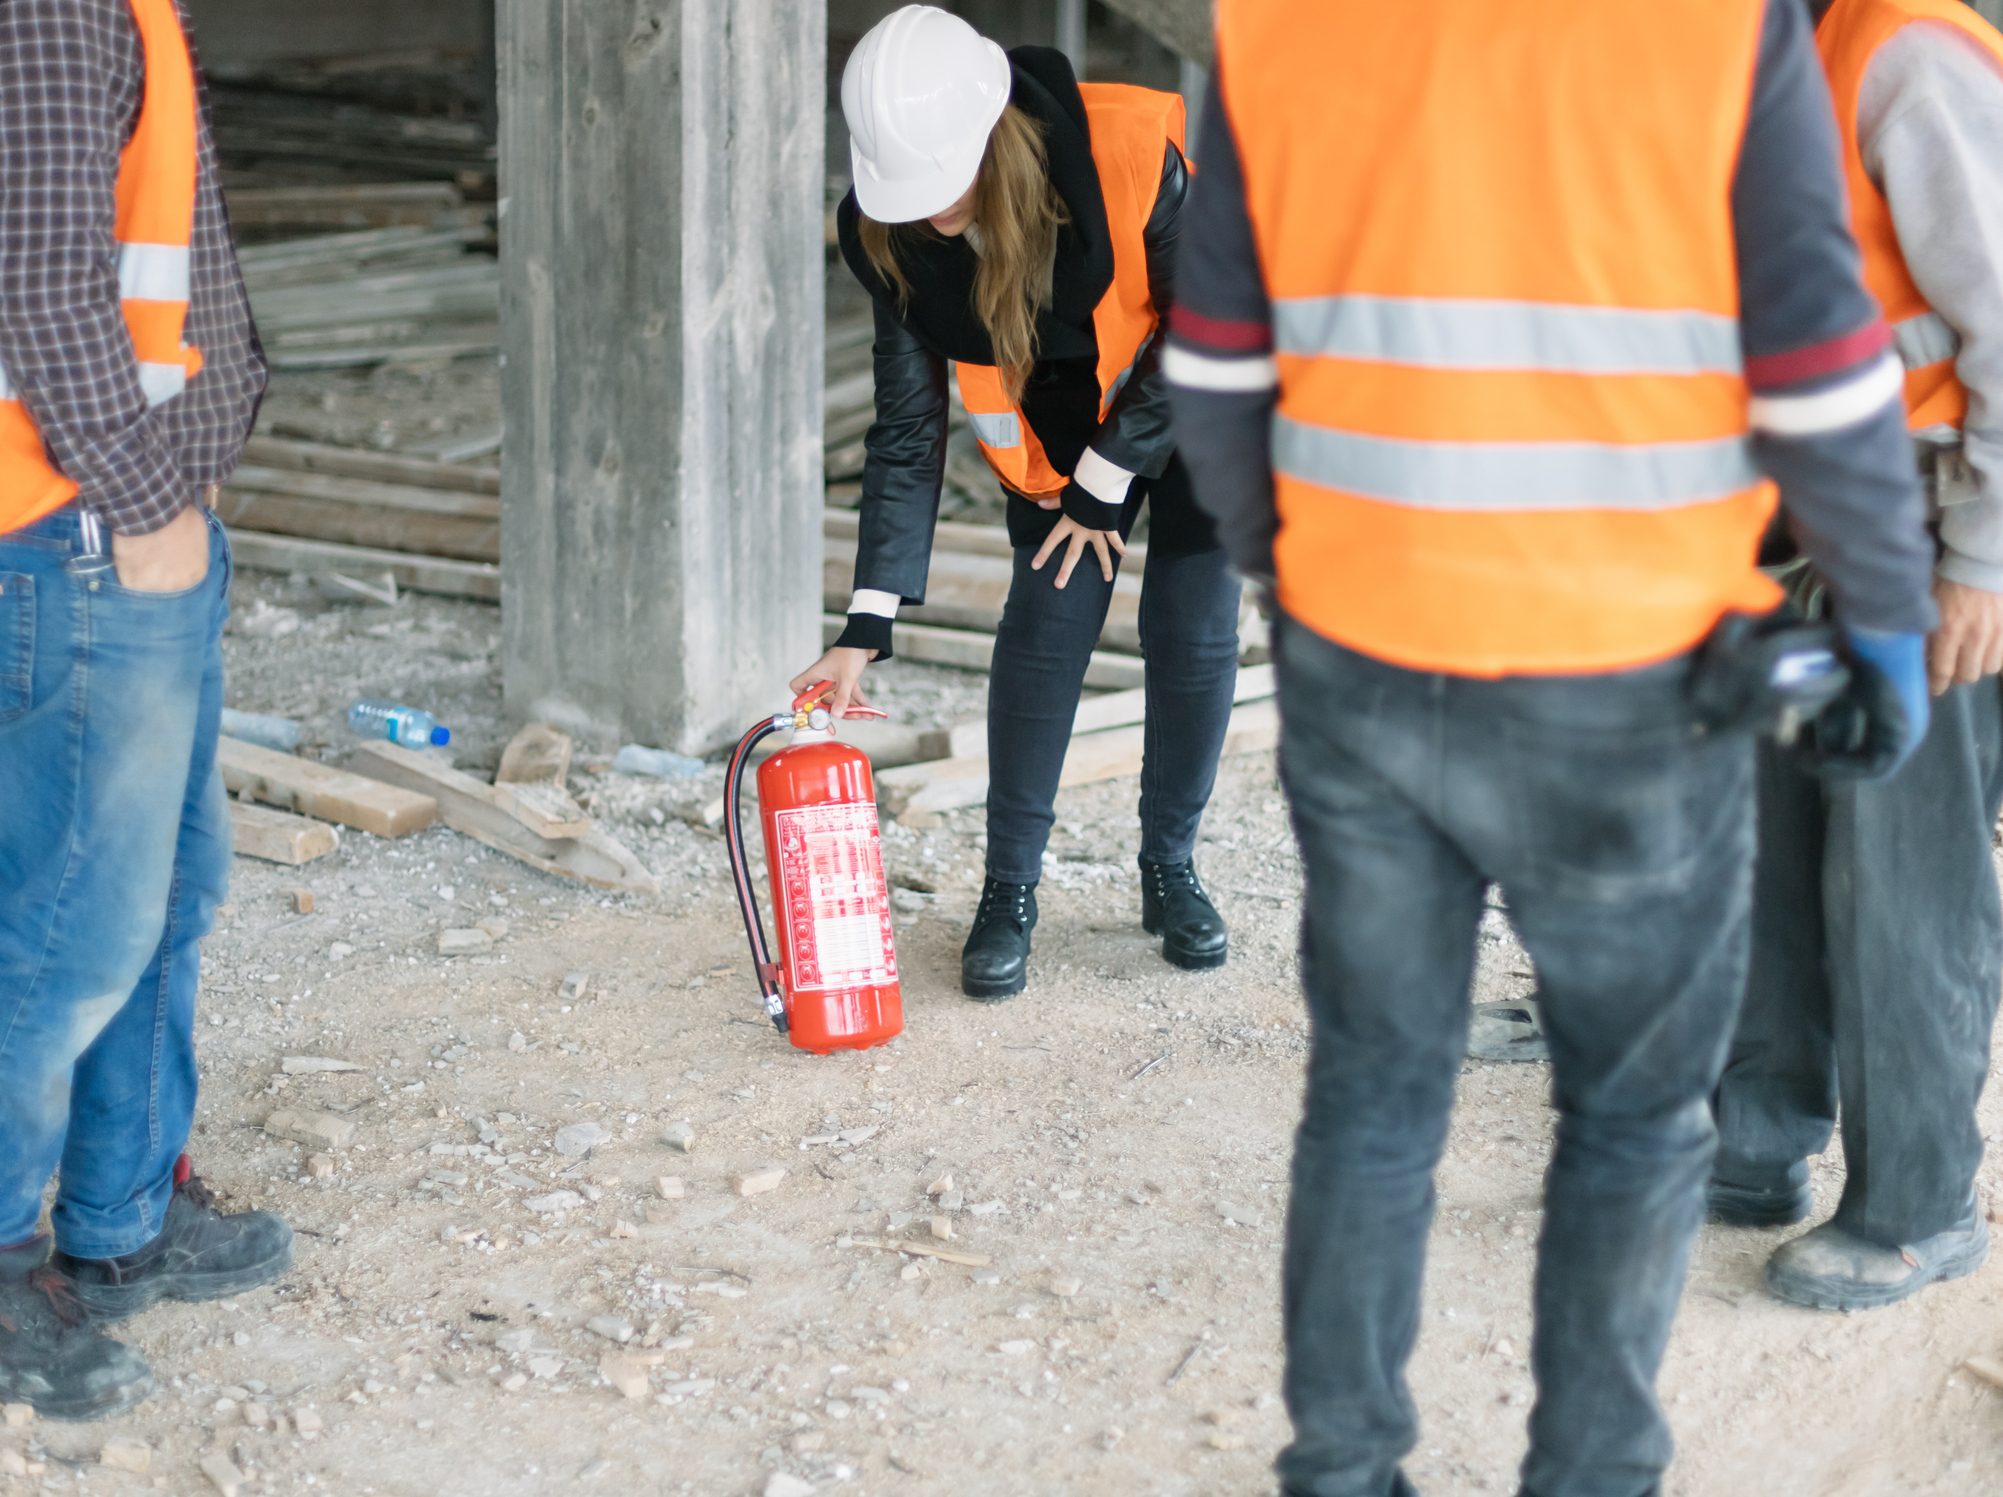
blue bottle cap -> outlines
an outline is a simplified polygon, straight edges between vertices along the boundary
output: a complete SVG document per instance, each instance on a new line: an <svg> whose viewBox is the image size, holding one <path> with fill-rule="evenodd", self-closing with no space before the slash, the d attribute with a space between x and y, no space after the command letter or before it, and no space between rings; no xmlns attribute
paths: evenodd
<svg viewBox="0 0 2003 1497"><path fill-rule="evenodd" d="M430 743L435 746L442 746L448 744L450 739L450 730L441 726L436 726L431 729L430 736Z"/></svg>

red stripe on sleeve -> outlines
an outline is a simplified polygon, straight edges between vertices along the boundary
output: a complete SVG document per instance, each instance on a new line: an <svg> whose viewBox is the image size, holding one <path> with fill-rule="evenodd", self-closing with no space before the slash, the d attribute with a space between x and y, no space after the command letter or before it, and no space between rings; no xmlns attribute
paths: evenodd
<svg viewBox="0 0 2003 1497"><path fill-rule="evenodd" d="M1179 302L1170 311L1170 329L1180 337L1214 350L1235 353L1265 353L1271 348L1271 331L1268 324L1255 321L1237 321L1214 319L1195 312Z"/></svg>
<svg viewBox="0 0 2003 1497"><path fill-rule="evenodd" d="M1797 384L1844 371L1880 353L1892 344L1892 329L1880 318L1848 335L1785 353L1747 358L1745 371L1750 384L1763 391Z"/></svg>

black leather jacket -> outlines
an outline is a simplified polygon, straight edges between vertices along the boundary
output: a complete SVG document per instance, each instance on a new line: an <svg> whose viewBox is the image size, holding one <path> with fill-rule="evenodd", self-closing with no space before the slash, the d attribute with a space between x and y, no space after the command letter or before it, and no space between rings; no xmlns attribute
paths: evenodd
<svg viewBox="0 0 2003 1497"><path fill-rule="evenodd" d="M946 359L922 344L880 300L874 303L875 420L867 434L854 586L897 594L907 606L923 603L945 464L948 407ZM1167 147L1157 198L1144 232L1150 294L1160 325L1138 355L1132 372L1090 445L1110 463L1145 477L1158 477L1174 451L1166 383L1159 367L1168 311L1173 302L1175 251L1188 178L1182 154L1172 143ZM1064 491L1063 512L1091 528L1107 528L1109 507L1073 483ZM857 614L840 642L889 652L888 621Z"/></svg>

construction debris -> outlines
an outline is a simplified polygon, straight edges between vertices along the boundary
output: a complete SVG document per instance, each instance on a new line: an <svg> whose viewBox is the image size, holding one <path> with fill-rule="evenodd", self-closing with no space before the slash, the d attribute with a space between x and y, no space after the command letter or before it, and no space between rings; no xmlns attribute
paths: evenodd
<svg viewBox="0 0 2003 1497"><path fill-rule="evenodd" d="M218 760L227 788L234 794L385 837L401 837L423 829L438 819L438 804L434 797L225 737L219 741Z"/></svg>
<svg viewBox="0 0 2003 1497"><path fill-rule="evenodd" d="M346 1147L352 1140L357 1130L357 1123L334 1114L299 1109L283 1108L273 1111L262 1124L267 1133L316 1149L338 1149Z"/></svg>
<svg viewBox="0 0 2003 1497"><path fill-rule="evenodd" d="M546 784L561 787L566 783L574 745L569 735L548 724L532 722L519 729L504 751L495 777L496 785Z"/></svg>
<svg viewBox="0 0 2003 1497"><path fill-rule="evenodd" d="M234 803L230 807L233 852L295 867L334 851L339 844L336 829L326 823L263 807Z"/></svg>

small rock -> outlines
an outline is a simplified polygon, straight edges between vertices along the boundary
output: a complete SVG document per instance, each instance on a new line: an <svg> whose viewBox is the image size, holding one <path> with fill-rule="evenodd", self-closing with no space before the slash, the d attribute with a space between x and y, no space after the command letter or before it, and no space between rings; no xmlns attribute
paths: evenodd
<svg viewBox="0 0 2003 1497"><path fill-rule="evenodd" d="M929 902L924 894L902 887L891 890L891 901L893 908L902 913L918 913L926 909Z"/></svg>
<svg viewBox="0 0 2003 1497"><path fill-rule="evenodd" d="M926 1195L936 1197L945 1195L953 1190L954 1186L953 1178L950 1172L944 1172L937 1176L923 1187Z"/></svg>
<svg viewBox="0 0 2003 1497"><path fill-rule="evenodd" d="M525 1353L534 1343L534 1330L527 1328L521 1328L502 1333L495 1338L494 1344L498 1350L509 1353Z"/></svg>
<svg viewBox="0 0 2003 1497"><path fill-rule="evenodd" d="M610 1139L613 1135L594 1122L582 1122L559 1129L554 1136L553 1145L558 1153L567 1157L581 1156L597 1145Z"/></svg>
<svg viewBox="0 0 2003 1497"><path fill-rule="evenodd" d="M262 1429L269 1425L272 1415L263 1404L253 1401L243 1405L244 1422L252 1427Z"/></svg>
<svg viewBox="0 0 2003 1497"><path fill-rule="evenodd" d="M538 1379L554 1379L562 1370L562 1358L555 1356L544 1356L530 1359L528 1363L529 1374Z"/></svg>
<svg viewBox="0 0 2003 1497"><path fill-rule="evenodd" d="M795 1454L807 1454L821 1450L825 1445L825 1433L816 1429L795 1434L789 1443Z"/></svg>
<svg viewBox="0 0 2003 1497"><path fill-rule="evenodd" d="M1236 1450L1245 1447L1245 1436L1220 1431L1210 1435L1206 1442L1211 1448L1222 1451Z"/></svg>
<svg viewBox="0 0 2003 1497"><path fill-rule="evenodd" d="M900 1279L907 1282L914 1281L922 1276L923 1270L918 1263L907 1263L900 1271Z"/></svg>
<svg viewBox="0 0 2003 1497"><path fill-rule="evenodd" d="M31 1425L36 1415L32 1405L17 1402L0 1405L0 1416L7 1427L23 1427Z"/></svg>
<svg viewBox="0 0 2003 1497"><path fill-rule="evenodd" d="M1013 1356L1026 1354L1036 1346L1036 1341L1023 1339L999 1343L996 1349L1004 1355Z"/></svg>
<svg viewBox="0 0 2003 1497"><path fill-rule="evenodd" d="M674 1200L684 1198L684 1179L678 1176L659 1176L655 1183L656 1194L663 1200Z"/></svg>
<svg viewBox="0 0 2003 1497"><path fill-rule="evenodd" d="M843 1400L835 1399L829 1399L824 1406L825 1411L832 1419L846 1419L852 1411L850 1405Z"/></svg>
<svg viewBox="0 0 2003 1497"><path fill-rule="evenodd" d="M940 1215L932 1217L929 1222L930 1235L936 1240L951 1240L954 1236L952 1220L949 1216Z"/></svg>
<svg viewBox="0 0 2003 1497"><path fill-rule="evenodd" d="M362 1069L359 1065L339 1059L316 1056L284 1056L281 1061L281 1067L284 1074L291 1075L305 1074L355 1072Z"/></svg>
<svg viewBox="0 0 2003 1497"><path fill-rule="evenodd" d="M335 941L328 947L328 955L331 960L338 962L352 955L355 949L350 943Z"/></svg>
<svg viewBox="0 0 2003 1497"><path fill-rule="evenodd" d="M337 1149L346 1147L352 1140L357 1130L356 1122L338 1115L299 1109L281 1108L270 1114L263 1125L265 1132L316 1149Z"/></svg>
<svg viewBox="0 0 2003 1497"><path fill-rule="evenodd" d="M625 1398L635 1400L646 1398L651 1390L647 1366L635 1359L614 1352L607 1352L600 1358L599 1369L601 1376Z"/></svg>
<svg viewBox="0 0 2003 1497"><path fill-rule="evenodd" d="M323 1153L315 1153L308 1156L306 1166L309 1176L313 1178L328 1178L335 1173L335 1162L331 1155Z"/></svg>
<svg viewBox="0 0 2003 1497"><path fill-rule="evenodd" d="M24 1477L29 1474L28 1463L20 1453L10 1448L0 1449L0 1474Z"/></svg>
<svg viewBox="0 0 2003 1497"><path fill-rule="evenodd" d="M150 1469L153 1452L151 1446L140 1440L125 1438L115 1438L106 1441L100 1452L99 1464L113 1469L136 1473L144 1473Z"/></svg>
<svg viewBox="0 0 2003 1497"><path fill-rule="evenodd" d="M1515 1349L1512 1342L1506 1338L1500 1338L1495 1343L1493 1349L1496 1355L1505 1359L1514 1357Z"/></svg>
<svg viewBox="0 0 2003 1497"><path fill-rule="evenodd" d="M998 1285L1000 1281L999 1273L991 1269L978 1269L972 1276L972 1281L977 1285Z"/></svg>
<svg viewBox="0 0 2003 1497"><path fill-rule="evenodd" d="M785 1167L770 1165L738 1176L735 1182L736 1193L741 1197L748 1197L768 1192L777 1188L787 1173Z"/></svg>
<svg viewBox="0 0 2003 1497"><path fill-rule="evenodd" d="M597 1315L586 1321L586 1329L622 1345L632 1339L636 1329L628 1320L612 1315Z"/></svg>
<svg viewBox="0 0 2003 1497"><path fill-rule="evenodd" d="M816 1489L808 1481L786 1472L775 1472L769 1478L763 1490L762 1497L812 1497ZM795 1436L796 1449L801 1437Z"/></svg>
<svg viewBox="0 0 2003 1497"><path fill-rule="evenodd" d="M513 1031L506 1046L511 1053L519 1054L525 1052L528 1047L528 1043L524 1035L518 1031Z"/></svg>
<svg viewBox="0 0 2003 1497"><path fill-rule="evenodd" d="M501 1386L503 1390L511 1393L517 1392L526 1385L528 1379L526 1374L517 1372L510 1375L502 1381Z"/></svg>
<svg viewBox="0 0 2003 1497"><path fill-rule="evenodd" d="M426 1181L454 1188L462 1187L467 1183L468 1177L465 1173L442 1168L435 1168L426 1172L424 1177Z"/></svg>
<svg viewBox="0 0 2003 1497"><path fill-rule="evenodd" d="M952 1212L961 1210L964 1205L964 1195L962 1191L956 1188L946 1191L937 1197L937 1202L941 1210Z"/></svg>
<svg viewBox="0 0 2003 1497"><path fill-rule="evenodd" d="M377 1379L364 1379L361 1391L370 1396L378 1395L386 1391L385 1385Z"/></svg>
<svg viewBox="0 0 2003 1497"><path fill-rule="evenodd" d="M504 919L490 915L476 922L473 928L487 934L492 941L499 941L509 934L509 923Z"/></svg>
<svg viewBox="0 0 2003 1497"><path fill-rule="evenodd" d="M295 913L303 915L314 913L315 901L313 893L308 887L293 887L287 891Z"/></svg>
<svg viewBox="0 0 2003 1497"><path fill-rule="evenodd" d="M633 1223L622 1219L614 1222L608 1232L608 1237L612 1239L628 1239L636 1237L638 1233L637 1229Z"/></svg>
<svg viewBox="0 0 2003 1497"><path fill-rule="evenodd" d="M449 928L440 932L437 938L437 953L446 956L483 953L492 949L494 942L493 938L486 930L476 929Z"/></svg>
<svg viewBox="0 0 2003 1497"><path fill-rule="evenodd" d="M976 1217L984 1217L1005 1211L1004 1203L998 1199L973 1204L966 1208L969 1214Z"/></svg>
<svg viewBox="0 0 2003 1497"><path fill-rule="evenodd" d="M1257 1210L1226 1202L1220 1201L1215 1208L1219 1217L1228 1222L1247 1227L1258 1227L1262 1221L1262 1214Z"/></svg>
<svg viewBox="0 0 2003 1497"><path fill-rule="evenodd" d="M293 1425L302 1435L314 1435L324 1430L324 1420L318 1412L311 1408L296 1408L290 1412Z"/></svg>
<svg viewBox="0 0 2003 1497"><path fill-rule="evenodd" d="M669 1146L685 1154L692 1152L695 1134L692 1124L685 1120L667 1125L663 1134L663 1141Z"/></svg>
<svg viewBox="0 0 2003 1497"><path fill-rule="evenodd" d="M1061 1299L1070 1299L1075 1297L1082 1291L1082 1281L1075 1277L1065 1277L1052 1280L1048 1288L1052 1295Z"/></svg>
<svg viewBox="0 0 2003 1497"><path fill-rule="evenodd" d="M531 1211L545 1214L572 1210L583 1204L583 1197L576 1192L568 1190L559 1190L525 1200L523 1204Z"/></svg>
<svg viewBox="0 0 2003 1497"><path fill-rule="evenodd" d="M584 997L589 988L589 974L581 972L574 972L565 976L559 988L558 997L563 1001L575 1003Z"/></svg>
<svg viewBox="0 0 2003 1497"><path fill-rule="evenodd" d="M222 1497L237 1497L245 1485L245 1476L226 1456L219 1453L202 1458L199 1467L214 1485Z"/></svg>
<svg viewBox="0 0 2003 1497"><path fill-rule="evenodd" d="M1103 1449L1110 1451L1117 1447L1125 1437L1125 1432L1123 1428L1116 1426L1110 1426L1100 1436L1100 1443Z"/></svg>

